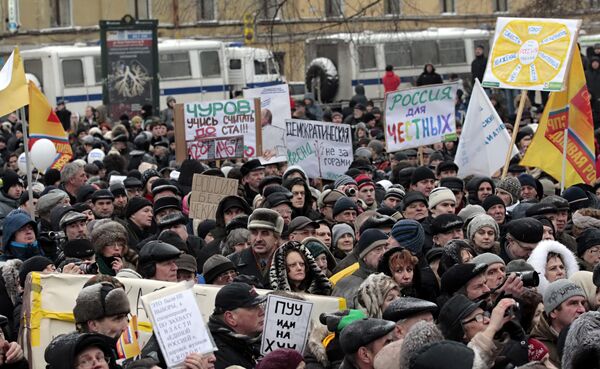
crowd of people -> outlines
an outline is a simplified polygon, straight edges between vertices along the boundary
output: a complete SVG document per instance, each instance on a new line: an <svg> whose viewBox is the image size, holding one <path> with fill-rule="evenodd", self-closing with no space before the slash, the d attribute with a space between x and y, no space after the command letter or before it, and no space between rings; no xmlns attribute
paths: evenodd
<svg viewBox="0 0 600 369"><path fill-rule="evenodd" d="M128 325L131 309L122 281L129 277L169 282L184 281L220 286L207 325L218 350L211 354L190 353L183 364L187 369L226 368L394 369L507 368L600 368L600 232L600 185L575 185L559 193L557 181L537 168L524 168L514 159L505 178L476 176L457 178L458 166L453 160L457 141L442 142L416 150L386 153L382 113L358 88L350 106L338 112L319 106L311 96L293 103L293 118L315 118L353 127L354 161L334 182L308 177L303 168L282 163L263 165L259 159L232 159L213 164L190 159L177 163L174 159L173 98L168 98L168 108L156 115L146 106L139 115L111 120L104 107L88 107L82 118L68 111L64 102L57 107L57 114L69 134L75 158L61 168L33 174L34 182L25 184L25 173L19 170L17 159L23 148L23 127L14 113L1 124L0 157L4 160L0 193L0 227L2 234L0 286L0 314L4 316L0 344L0 367L27 368L20 339L24 286L30 272L84 274L92 276L75 298L73 333L56 336L44 351L48 368L167 368L158 340L153 334L137 360L117 361L114 344ZM347 310L324 313L312 324L304 353L282 348L260 357L260 342L265 318L264 299L255 289L266 289L290 298L303 299L307 294L345 298ZM189 213L193 174L231 178L239 181L238 194L222 198L213 219L191 219ZM516 136L520 153L525 153L534 133L528 124L538 119L533 108ZM427 66L418 84L439 83L433 64ZM389 67L384 84L392 90L401 84ZM107 153L102 161L87 160L93 148ZM465 109L465 100L459 95L456 109Z"/></svg>

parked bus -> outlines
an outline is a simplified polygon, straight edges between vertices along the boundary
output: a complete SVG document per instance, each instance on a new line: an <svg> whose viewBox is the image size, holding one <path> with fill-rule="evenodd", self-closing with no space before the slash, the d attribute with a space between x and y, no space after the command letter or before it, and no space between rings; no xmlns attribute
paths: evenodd
<svg viewBox="0 0 600 369"><path fill-rule="evenodd" d="M228 99L232 91L240 91L246 87L257 87L281 83L281 78L272 54L268 50L256 48L243 47L218 41L186 40L166 40L158 42L159 60L159 81L161 110L166 106L166 96L174 96L178 102L203 101ZM75 46L48 46L35 49L23 50L21 54L27 76L39 86L50 101L54 103L64 99L72 111L83 112L87 105L97 106L102 104L102 82L100 46L73 45Z"/></svg>
<svg viewBox="0 0 600 369"><path fill-rule="evenodd" d="M403 85L415 83L417 77L421 74L426 63L432 63L445 80L450 74L455 73L465 81L470 81L470 65L475 56L474 47L481 44L488 53L493 31L459 28L431 28L424 31L413 32L379 33L364 32L359 34L343 33L312 38L306 41L305 53L307 69L306 80L307 89L316 93L323 102L349 100L354 93L353 85L364 84L368 98L383 98L384 91L381 79L384 74L386 65L393 65L395 73L400 76Z"/></svg>

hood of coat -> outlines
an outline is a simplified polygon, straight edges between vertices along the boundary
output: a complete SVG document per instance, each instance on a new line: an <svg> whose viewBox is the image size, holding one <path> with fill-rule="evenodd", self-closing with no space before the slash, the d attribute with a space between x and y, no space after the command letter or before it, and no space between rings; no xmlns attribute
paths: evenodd
<svg viewBox="0 0 600 369"><path fill-rule="evenodd" d="M550 252L559 254L565 267L566 274L566 278L570 278L575 272L579 271L579 267L575 256L568 248L559 242L550 240L546 240L538 243L527 261L535 270L538 274L540 282L538 288L538 292L543 295L547 287L550 283L545 276L548 255Z"/></svg>

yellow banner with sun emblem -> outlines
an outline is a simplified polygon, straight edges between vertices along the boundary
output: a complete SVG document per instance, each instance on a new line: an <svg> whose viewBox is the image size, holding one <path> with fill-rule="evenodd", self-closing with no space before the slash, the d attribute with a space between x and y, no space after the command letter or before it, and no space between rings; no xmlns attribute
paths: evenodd
<svg viewBox="0 0 600 369"><path fill-rule="evenodd" d="M511 18L499 17L497 21L493 45L491 49L482 87L553 91L562 91L565 86L565 79L573 49L582 20L519 18Z"/></svg>

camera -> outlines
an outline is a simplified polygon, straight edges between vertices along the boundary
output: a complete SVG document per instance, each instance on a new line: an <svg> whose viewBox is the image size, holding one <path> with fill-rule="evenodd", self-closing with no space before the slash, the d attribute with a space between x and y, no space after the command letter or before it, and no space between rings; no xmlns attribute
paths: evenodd
<svg viewBox="0 0 600 369"><path fill-rule="evenodd" d="M76 263L75 263L84 274L89 274L91 275L98 274L98 265L96 262L88 264L89 263L82 262L78 262Z"/></svg>
<svg viewBox="0 0 600 369"><path fill-rule="evenodd" d="M349 197L355 197L357 194L357 190L355 188L351 187L350 187L345 190L345 195Z"/></svg>
<svg viewBox="0 0 600 369"><path fill-rule="evenodd" d="M59 232L49 231L47 234L49 239L53 241L59 241L65 239L66 237L64 232Z"/></svg>
<svg viewBox="0 0 600 369"><path fill-rule="evenodd" d="M520 278L523 283L524 288L525 287L537 287L539 284L539 277L537 272L533 271L525 271L523 272L514 272L515 275Z"/></svg>

